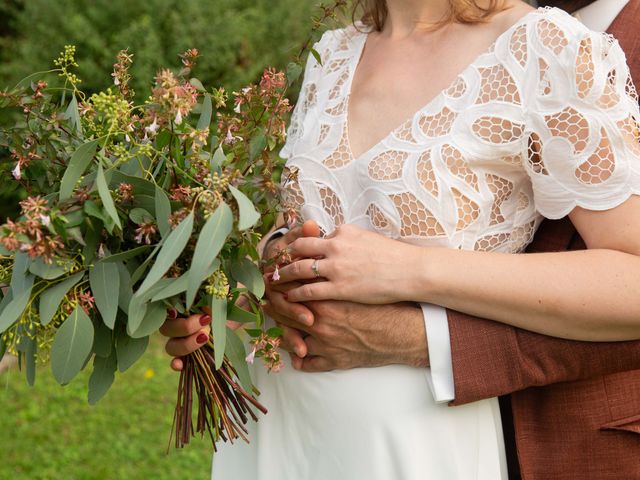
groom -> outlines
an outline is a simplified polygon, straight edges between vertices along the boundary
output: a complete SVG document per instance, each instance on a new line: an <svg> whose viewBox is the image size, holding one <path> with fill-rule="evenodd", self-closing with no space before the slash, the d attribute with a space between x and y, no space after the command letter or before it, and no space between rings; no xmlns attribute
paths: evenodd
<svg viewBox="0 0 640 480"><path fill-rule="evenodd" d="M544 336L499 323L448 310L447 314L455 392L450 405L454 406L500 395L510 478L527 480L588 479L640 479L640 342L594 343L571 341ZM313 371L401 363L422 366L429 364L421 313L411 306L389 306L384 321L375 321L368 310L339 302L315 302L309 306L317 320L311 328L298 322L297 315L279 315L276 306L272 307L272 316L290 327L287 331L291 346L303 355L307 346L295 328L303 329L322 343L330 346L319 356L302 358L293 356L294 365L302 370ZM606 30L617 38L625 52L634 79L640 80L640 40L635 34L640 28L640 0L597 0L575 14L594 30ZM585 249L585 245L566 217L559 221L544 221L527 252ZM563 0L562 4L554 4L572 12L590 2L583 0ZM270 250L282 248L292 239L288 234L268 245ZM383 327L391 321L404 328Z"/></svg>

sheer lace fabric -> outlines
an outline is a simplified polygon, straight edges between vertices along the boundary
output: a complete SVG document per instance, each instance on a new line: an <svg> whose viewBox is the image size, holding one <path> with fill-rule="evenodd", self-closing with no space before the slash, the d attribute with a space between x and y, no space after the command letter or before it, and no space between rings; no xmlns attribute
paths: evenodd
<svg viewBox="0 0 640 480"><path fill-rule="evenodd" d="M348 139L347 116L350 85L367 36L353 27L327 32L316 46L322 60L322 66L310 56L299 101L293 115L287 144L281 154L289 159L282 179L287 192L285 203L306 218L316 219L326 233L343 223L353 223L392 237L415 243L487 251L520 252L529 243L542 217L561 218L577 206L599 211L617 206L634 193L640 194L640 145L638 100L622 50L612 37L591 31L560 9L539 9L523 17L459 75L450 86L357 159L352 155Z"/></svg>

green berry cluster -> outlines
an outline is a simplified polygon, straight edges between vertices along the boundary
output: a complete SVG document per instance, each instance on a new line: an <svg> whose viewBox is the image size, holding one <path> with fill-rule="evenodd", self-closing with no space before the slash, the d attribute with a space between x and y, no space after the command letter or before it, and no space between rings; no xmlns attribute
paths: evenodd
<svg viewBox="0 0 640 480"><path fill-rule="evenodd" d="M222 270L217 270L210 276L205 287L205 291L209 294L216 298L226 298L229 288L228 280L225 274Z"/></svg>

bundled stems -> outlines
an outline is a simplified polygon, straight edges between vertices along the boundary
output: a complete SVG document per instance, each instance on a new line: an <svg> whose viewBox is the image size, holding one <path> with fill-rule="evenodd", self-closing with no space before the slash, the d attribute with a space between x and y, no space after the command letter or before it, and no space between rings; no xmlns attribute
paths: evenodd
<svg viewBox="0 0 640 480"><path fill-rule="evenodd" d="M248 431L245 426L250 416L253 421L259 420L252 407L264 414L268 413L266 409L249 393L239 385L237 372L226 357L219 369L215 369L213 346L210 342L197 351L183 357L183 366L179 380L177 398L171 435L176 448L182 448L190 443L190 439L198 434L202 437L206 432L211 439L215 451L217 451L216 442L221 439L232 443L239 438L249 443ZM193 418L194 392L196 399L197 415L194 429Z"/></svg>

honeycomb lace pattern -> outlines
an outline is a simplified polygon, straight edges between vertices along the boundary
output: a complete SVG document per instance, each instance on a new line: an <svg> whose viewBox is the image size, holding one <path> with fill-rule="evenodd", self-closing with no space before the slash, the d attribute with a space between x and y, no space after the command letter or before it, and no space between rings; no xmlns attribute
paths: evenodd
<svg viewBox="0 0 640 480"><path fill-rule="evenodd" d="M346 222L416 244L485 251L520 252L528 245L542 218L561 218L577 206L593 210L614 208L633 194L640 194L640 116L638 98L621 48L611 36L590 31L575 19L557 8L541 8L528 14L496 39L493 45L470 64L449 87L373 147L355 159L350 150L347 132L348 92L367 34L353 26L325 33L316 46L323 64L310 57L282 156L288 159L283 178L285 205L299 212L300 218L317 220L325 233Z"/></svg>

